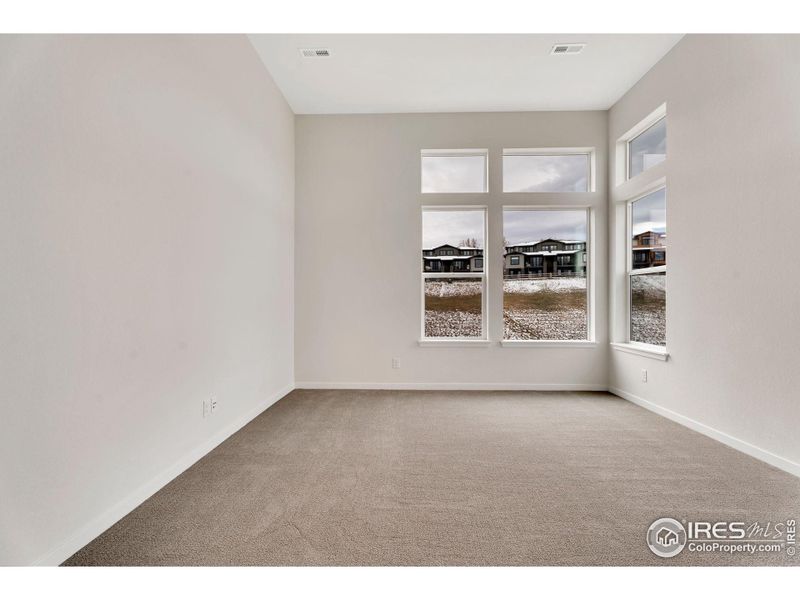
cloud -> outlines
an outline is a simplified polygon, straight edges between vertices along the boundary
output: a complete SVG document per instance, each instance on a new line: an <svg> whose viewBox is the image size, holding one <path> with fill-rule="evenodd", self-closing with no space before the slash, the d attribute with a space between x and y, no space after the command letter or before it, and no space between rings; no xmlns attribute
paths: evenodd
<svg viewBox="0 0 800 600"><path fill-rule="evenodd" d="M586 241L587 214L585 210L505 210L504 215L504 234L510 245L531 241L536 241L549 238L577 240Z"/></svg>
<svg viewBox="0 0 800 600"><path fill-rule="evenodd" d="M666 190L662 188L643 197L633 202L631 212L632 230L633 236L646 231L666 232Z"/></svg>
<svg viewBox="0 0 800 600"><path fill-rule="evenodd" d="M446 244L458 246L461 241L470 238L477 239L479 247L484 248L484 210L425 210L423 214L423 248L431 248Z"/></svg>
<svg viewBox="0 0 800 600"><path fill-rule="evenodd" d="M589 161L588 155L582 154L570 155L543 156L537 155L506 155L503 159L503 188L505 192L584 192L588 190Z"/></svg>

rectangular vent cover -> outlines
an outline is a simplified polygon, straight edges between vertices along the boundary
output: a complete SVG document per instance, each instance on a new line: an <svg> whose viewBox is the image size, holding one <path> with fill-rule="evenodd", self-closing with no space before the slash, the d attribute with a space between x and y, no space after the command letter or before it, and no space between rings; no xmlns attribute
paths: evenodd
<svg viewBox="0 0 800 600"><path fill-rule="evenodd" d="M323 58L330 57L331 53L329 49L325 48L302 48L299 50L302 57L307 58Z"/></svg>
<svg viewBox="0 0 800 600"><path fill-rule="evenodd" d="M558 44L554 45L551 51L551 54L556 55L577 54L581 52L584 48L586 44L580 43L576 43L574 44Z"/></svg>

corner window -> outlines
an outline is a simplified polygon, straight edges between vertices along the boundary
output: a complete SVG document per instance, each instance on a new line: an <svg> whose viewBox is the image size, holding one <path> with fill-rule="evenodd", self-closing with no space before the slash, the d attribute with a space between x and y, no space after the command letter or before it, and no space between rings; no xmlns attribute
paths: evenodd
<svg viewBox="0 0 800 600"><path fill-rule="evenodd" d="M666 210L666 187L651 192L629 202L629 224L628 237L630 241L628 266L629 326L629 341L656 346L666 347L666 253L667 249ZM642 247L641 239L648 239L647 247Z"/></svg>
<svg viewBox="0 0 800 600"><path fill-rule="evenodd" d="M503 276L503 315L505 340L589 340L589 320L586 243L588 239L589 210L583 209L509 209L504 209L503 226L507 249L514 246L531 247L535 249L516 257L519 263L507 262ZM581 249L565 249L576 245Z"/></svg>
<svg viewBox="0 0 800 600"><path fill-rule="evenodd" d="M486 234L486 207L467 208L423 207L422 218L422 310L422 338L430 340L443 339L486 339L486 323L484 253Z"/></svg>
<svg viewBox="0 0 800 600"><path fill-rule="evenodd" d="M574 150L544 149L540 150L506 149L503 154L503 192L509 193L532 192L587 192L591 190L591 150Z"/></svg>
<svg viewBox="0 0 800 600"><path fill-rule="evenodd" d="M661 117L658 121L631 139L627 143L628 177L629 179L662 162L666 159L667 143L666 117Z"/></svg>
<svg viewBox="0 0 800 600"><path fill-rule="evenodd" d="M484 193L488 191L488 170L487 150L421 150L421 190L422 194L439 193Z"/></svg>

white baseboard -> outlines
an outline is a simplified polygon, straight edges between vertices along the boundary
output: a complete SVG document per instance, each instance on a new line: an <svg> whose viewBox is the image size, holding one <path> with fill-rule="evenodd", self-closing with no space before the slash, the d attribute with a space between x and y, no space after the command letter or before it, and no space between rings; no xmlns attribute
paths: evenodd
<svg viewBox="0 0 800 600"><path fill-rule="evenodd" d="M31 564L41 566L57 566L133 510L233 434L261 413L293 390L295 386L290 384L271 395L265 400L231 424L218 432L211 438L182 457L170 467L133 491L129 495L83 526L61 543Z"/></svg>
<svg viewBox="0 0 800 600"><path fill-rule="evenodd" d="M296 382L295 389L349 389L372 390L442 390L465 391L474 390L491 391L608 391L606 384L553 384L531 383L419 383L393 382Z"/></svg>
<svg viewBox="0 0 800 600"><path fill-rule="evenodd" d="M611 386L608 391L622 398L704 435L777 468L796 476L800 477L800 464L770 452L759 447L739 439L685 416L625 391Z"/></svg>

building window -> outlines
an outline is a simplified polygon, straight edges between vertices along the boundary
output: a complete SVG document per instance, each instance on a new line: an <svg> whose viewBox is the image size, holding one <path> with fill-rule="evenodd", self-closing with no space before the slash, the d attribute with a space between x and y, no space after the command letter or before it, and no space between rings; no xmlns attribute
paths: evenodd
<svg viewBox="0 0 800 600"><path fill-rule="evenodd" d="M469 269L470 259L442 259L438 270L422 269L422 338L428 340L487 339L485 296L486 284L483 260L486 235L486 207L465 208L433 207L422 207L422 230L423 252L446 245L458 248L461 256L481 256L474 259L474 269ZM448 255L456 256L455 251L450 249Z"/></svg>
<svg viewBox="0 0 800 600"><path fill-rule="evenodd" d="M520 257L518 256L511 256L510 259L510 264L516 266L520 264Z"/></svg>
<svg viewBox="0 0 800 600"><path fill-rule="evenodd" d="M662 116L659 120L631 139L627 143L628 179L632 178L666 159L667 145L666 117Z"/></svg>
<svg viewBox="0 0 800 600"><path fill-rule="evenodd" d="M509 193L532 192L587 192L592 190L592 149L505 149L503 153L503 192Z"/></svg>
<svg viewBox="0 0 800 600"><path fill-rule="evenodd" d="M488 191L488 155L487 150L421 150L421 190L422 194L437 193L484 193Z"/></svg>
<svg viewBox="0 0 800 600"><path fill-rule="evenodd" d="M628 221L629 225L628 238L630 242L628 273L629 321L629 342L666 347L666 188L663 187L631 201L628 205ZM635 242L643 233L653 240L659 240L659 249L633 252Z"/></svg>
<svg viewBox="0 0 800 600"><path fill-rule="evenodd" d="M506 269L504 273L503 300L504 339L537 341L548 340L590 340L590 314L588 301L587 264L564 269L558 267L571 263L571 255L554 255L543 249L532 253L528 267L522 271ZM504 235L508 244L527 245L521 240L553 240L563 246L562 240L585 244L588 238L589 211L585 209L564 209L504 208ZM546 246L556 248L552 243Z"/></svg>

